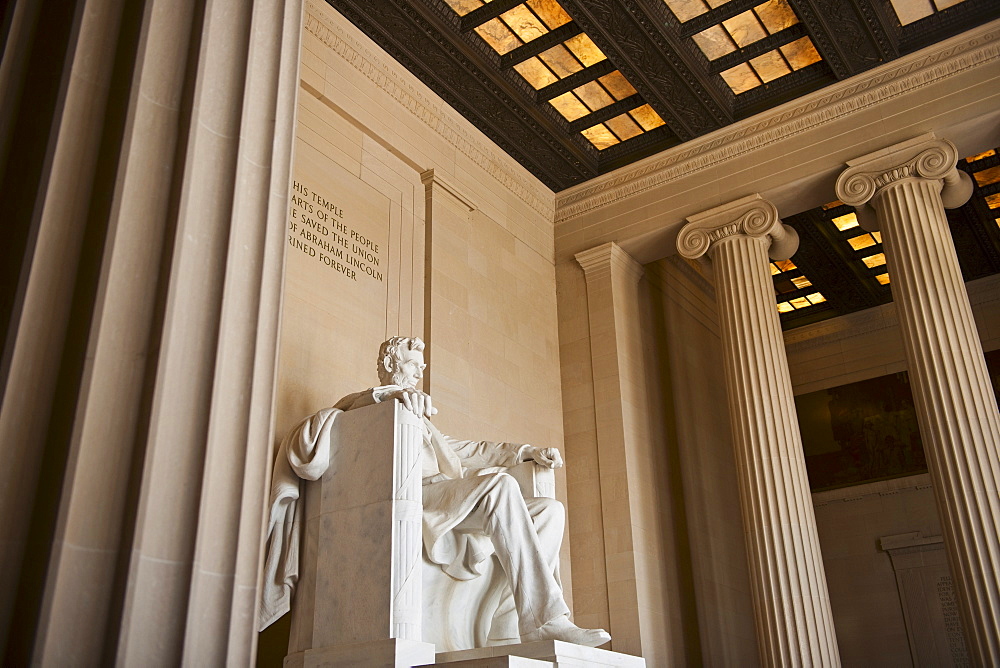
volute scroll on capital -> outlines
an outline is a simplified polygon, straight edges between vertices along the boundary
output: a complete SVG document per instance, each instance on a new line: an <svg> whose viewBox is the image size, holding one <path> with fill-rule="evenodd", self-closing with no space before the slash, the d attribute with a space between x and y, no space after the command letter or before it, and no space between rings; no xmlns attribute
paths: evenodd
<svg viewBox="0 0 1000 668"><path fill-rule="evenodd" d="M752 195L731 203L688 218L688 222L679 233L677 240L678 254L688 259L696 259L707 253L712 245L727 238L739 235L754 237L770 237L771 244L768 255L775 260L787 259L798 249L798 235L794 229L782 223L773 204L757 195Z"/></svg>
<svg viewBox="0 0 1000 668"><path fill-rule="evenodd" d="M857 208L867 203L884 189L907 178L939 179L943 181L942 199L946 208L954 208L966 203L972 191L972 184L969 175L957 169L958 153L954 143L929 134L847 162L848 168L838 177L835 190L838 198L846 204Z"/></svg>

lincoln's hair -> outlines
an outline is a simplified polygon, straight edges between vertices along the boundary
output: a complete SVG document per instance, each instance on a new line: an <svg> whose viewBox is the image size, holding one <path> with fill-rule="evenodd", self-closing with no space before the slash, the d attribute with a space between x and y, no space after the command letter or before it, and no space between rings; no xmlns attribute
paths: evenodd
<svg viewBox="0 0 1000 668"><path fill-rule="evenodd" d="M424 351L425 343L419 337L409 337L395 336L382 343L378 354L377 367L380 382L384 385L392 384L394 370L402 358L402 353L407 350Z"/></svg>

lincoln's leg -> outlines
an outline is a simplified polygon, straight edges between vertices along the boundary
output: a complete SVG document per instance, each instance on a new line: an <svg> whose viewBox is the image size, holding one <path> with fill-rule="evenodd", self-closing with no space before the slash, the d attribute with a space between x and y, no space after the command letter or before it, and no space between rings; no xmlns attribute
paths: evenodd
<svg viewBox="0 0 1000 668"><path fill-rule="evenodd" d="M495 486L485 495L472 514L460 525L459 530L470 530L476 524L493 542L497 557L508 577L519 619L519 630L523 640L557 639L594 646L608 641L611 637L601 630L579 629L568 620L569 611L555 574L565 520L562 505L555 501L543 499L525 501L515 480L506 474L501 474Z"/></svg>
<svg viewBox="0 0 1000 668"><path fill-rule="evenodd" d="M565 511L562 503L554 499L546 498L533 498L524 500L537 535L541 553L561 591L562 587L559 575L559 564L560 550L565 531Z"/></svg>
<svg viewBox="0 0 1000 668"><path fill-rule="evenodd" d="M569 610L564 601L561 588L553 575L552 564L552 543L556 542L554 550L557 556L559 538L552 539L556 525L562 523L561 512L537 508L540 520L545 528L541 533L546 537L543 545L516 481L506 474L501 474L496 484L484 497L469 520L461 524L463 529L472 523L481 523L482 530L493 542L497 557L508 577L518 615L520 633L525 634L535 630L554 618L568 614Z"/></svg>

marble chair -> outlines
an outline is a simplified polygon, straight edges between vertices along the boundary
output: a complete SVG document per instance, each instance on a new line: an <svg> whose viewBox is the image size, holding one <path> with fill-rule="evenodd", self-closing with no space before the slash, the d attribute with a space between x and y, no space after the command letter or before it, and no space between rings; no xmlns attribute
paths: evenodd
<svg viewBox="0 0 1000 668"><path fill-rule="evenodd" d="M434 662L434 653L486 646L493 639L517 637L517 620L509 587L495 556L483 576L463 582L452 578L424 557L421 520L421 422L396 401L345 412L335 424L337 446L331 449L329 469L319 481L305 483L302 551L298 585L292 605L291 633L286 667L324 664L415 665ZM526 496L554 497L554 472L529 462L508 469Z"/></svg>

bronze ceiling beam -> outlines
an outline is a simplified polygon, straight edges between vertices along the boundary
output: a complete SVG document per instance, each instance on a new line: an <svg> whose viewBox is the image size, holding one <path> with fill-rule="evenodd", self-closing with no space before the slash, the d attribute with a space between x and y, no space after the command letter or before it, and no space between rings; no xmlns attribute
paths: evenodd
<svg viewBox="0 0 1000 668"><path fill-rule="evenodd" d="M585 84L597 79L616 70L615 66L610 60L606 59L572 74L556 82L537 90L535 99L540 103L545 102Z"/></svg>
<svg viewBox="0 0 1000 668"><path fill-rule="evenodd" d="M717 74L737 65L748 61L788 43L807 35L806 29L800 22L779 32L766 37L710 62L708 71L713 74Z"/></svg>
<svg viewBox="0 0 1000 668"><path fill-rule="evenodd" d="M466 32L495 18L524 2L524 0L492 0L492 1L468 13L460 19L460 31Z"/></svg>
<svg viewBox="0 0 1000 668"><path fill-rule="evenodd" d="M578 35L583 31L579 25L574 22L569 22L537 38L518 47L504 55L500 56L500 65L504 68L509 68L564 42L569 39Z"/></svg>
<svg viewBox="0 0 1000 668"><path fill-rule="evenodd" d="M645 101L641 95L636 94L592 112L587 115L568 123L570 131L576 133L615 117L645 104Z"/></svg>

